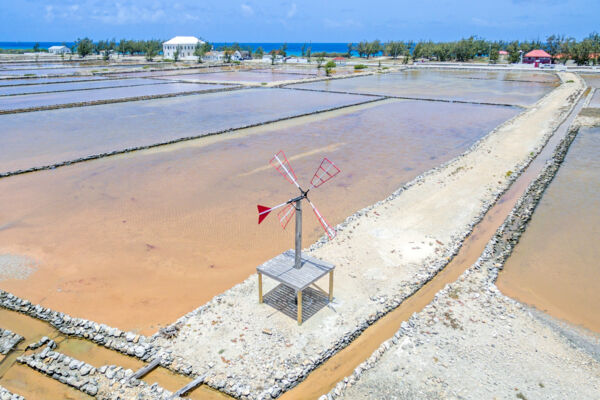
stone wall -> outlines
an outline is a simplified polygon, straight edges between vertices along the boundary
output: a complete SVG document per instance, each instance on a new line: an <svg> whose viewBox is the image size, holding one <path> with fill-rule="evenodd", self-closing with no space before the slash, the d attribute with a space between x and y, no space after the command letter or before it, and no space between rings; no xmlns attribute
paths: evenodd
<svg viewBox="0 0 600 400"><path fill-rule="evenodd" d="M18 343L24 339L23 337L17 334L5 329L0 328L0 354L5 355L7 354L16 347Z"/></svg>

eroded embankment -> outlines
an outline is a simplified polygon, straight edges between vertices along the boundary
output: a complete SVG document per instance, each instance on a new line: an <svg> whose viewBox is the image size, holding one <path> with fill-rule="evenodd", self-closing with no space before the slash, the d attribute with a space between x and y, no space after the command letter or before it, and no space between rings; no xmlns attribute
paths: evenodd
<svg viewBox="0 0 600 400"><path fill-rule="evenodd" d="M313 316L299 328L293 320L266 306L258 306L248 299L256 298L256 280L254 276L181 319L169 330L164 331L167 337L155 336L156 342L173 352L176 364L189 365L198 373L207 373L207 383L237 397L248 398L276 397L302 380L315 368L349 343L372 323L397 306L437 273L458 250L464 238L514 179L515 172L525 167L571 110L583 87L582 82L571 74L564 74L564 80L573 80L573 84L563 84L519 116L500 126L461 157L416 179L386 200L358 213L339 226L339 235L332 243L322 240L310 249L312 254L336 264L336 298L333 304Z"/></svg>
<svg viewBox="0 0 600 400"><path fill-rule="evenodd" d="M529 187L487 246L478 261L457 280L435 295L435 300L422 311L414 315L365 362L357 367L353 374L341 381L326 397L333 398L340 396L349 399L399 397L419 396L423 398L487 398L491 397L546 398L594 398L599 389L600 363L586 352L574 347L576 341L566 338L562 333L529 312L529 308L501 294L494 284L501 269L523 232L545 190L554 177L577 133L577 128L572 128L558 146L551 159L534 182Z"/></svg>

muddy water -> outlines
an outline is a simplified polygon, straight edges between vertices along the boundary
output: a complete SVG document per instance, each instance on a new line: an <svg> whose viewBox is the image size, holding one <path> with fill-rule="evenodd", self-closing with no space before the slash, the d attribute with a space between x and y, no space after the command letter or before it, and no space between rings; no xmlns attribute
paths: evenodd
<svg viewBox="0 0 600 400"><path fill-rule="evenodd" d="M60 105L65 104L108 100L128 98L143 96L153 96L210 90L222 88L223 86L216 84L171 83L165 84L161 84L142 86L109 88L79 91L11 96L0 97L0 110L11 110Z"/></svg>
<svg viewBox="0 0 600 400"><path fill-rule="evenodd" d="M37 261L36 270L27 280L4 280L0 287L30 300L75 316L83 317L125 329L151 333L246 278L260 263L289 248L293 241L292 232L283 232L275 219L256 226L256 204L275 204L295 195L294 188L268 166L268 160L280 149L286 150L301 181L308 182L322 157L327 155L339 165L343 173L328 185L311 193L312 199L332 224L338 223L351 213L384 197L415 176L456 156L500 123L518 113L517 108L392 100L302 119L301 124L285 123L163 147L35 173L0 179L0 227L0 252L28 256ZM310 243L322 235L319 225L310 213L303 222L305 243Z"/></svg>
<svg viewBox="0 0 600 400"><path fill-rule="evenodd" d="M581 130L575 139L557 175L544 194L528 226L498 279L498 287L506 294L546 312L553 316L600 333L600 314L597 309L600 302L600 248L597 243L600 236L600 160L600 128L589 128Z"/></svg>
<svg viewBox="0 0 600 400"><path fill-rule="evenodd" d="M123 149L165 142L183 137L197 136L227 129L240 127L316 111L325 110L372 100L370 97L349 95L291 91L282 89L251 89L237 91L185 96L181 97L57 110L5 115L0 116L0 172L5 172L52 164L81 157Z"/></svg>
<svg viewBox="0 0 600 400"><path fill-rule="evenodd" d="M273 72L267 72L234 71L230 72L205 73L184 75L178 75L175 77L168 77L171 79L176 79L180 81L195 82L201 82L206 81L211 82L215 81L232 82L269 82L295 80L307 78L314 78L314 75L288 74Z"/></svg>
<svg viewBox="0 0 600 400"><path fill-rule="evenodd" d="M154 79L133 78L135 79L120 79L106 80L108 79L94 81L76 82L61 83L33 85L26 85L6 87L0 87L0 96L37 93L68 91L73 91L85 89L96 89L116 87L135 86L155 84L162 84L166 82Z"/></svg>
<svg viewBox="0 0 600 400"><path fill-rule="evenodd" d="M434 99L521 105L529 105L534 103L556 86L555 82L529 82L487 79L462 79L467 77L471 77L470 72L421 70L408 70L402 72L335 80L291 85L290 88L300 88L382 95Z"/></svg>
<svg viewBox="0 0 600 400"><path fill-rule="evenodd" d="M51 326L46 323L20 313L0 308L0 327L8 329L25 337L15 350L0 360L0 385L29 399L49 398L56 399L90 399L91 397L49 378L27 366L17 363L16 358L22 354L28 344L38 341L44 336L51 338L58 344L57 351L92 365L98 368L104 365L116 365L135 371L145 365L142 361L105 348L83 339L64 337ZM191 378L176 374L163 368L159 367L141 379L150 384L157 383L168 390L175 391L191 382ZM201 386L186 396L192 399L198 399L209 400L230 398L205 386Z"/></svg>
<svg viewBox="0 0 600 400"><path fill-rule="evenodd" d="M339 381L352 374L356 367L370 357L381 344L392 337L400 328L402 322L407 321L415 312L419 312L432 301L436 294L449 283L453 282L466 270L474 264L481 255L486 246L532 181L539 175L548 159L550 159L555 148L566 134L568 128L581 108L584 101L580 101L573 112L550 139L544 148L519 177L486 214L464 241L457 255L431 280L394 310L368 328L348 346L333 356L308 376L306 380L290 391L284 394L281 399L288 400L304 398L317 398L333 389Z"/></svg>

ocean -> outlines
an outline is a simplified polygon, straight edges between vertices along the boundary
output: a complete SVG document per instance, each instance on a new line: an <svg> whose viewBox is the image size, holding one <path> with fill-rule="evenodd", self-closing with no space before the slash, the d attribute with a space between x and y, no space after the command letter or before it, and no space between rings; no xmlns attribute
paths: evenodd
<svg viewBox="0 0 600 400"><path fill-rule="evenodd" d="M311 48L312 53L324 52L347 53L347 43L287 43L287 54L290 55L300 56L301 52L302 46L306 44L306 48ZM250 47L254 50L261 46L265 54L274 49L280 49L283 43L240 43L238 44L242 47ZM5 49L32 49L36 42L0 42L0 48ZM68 42L39 42L40 48L45 49L55 45L65 45L69 47L73 46L75 42ZM211 42L217 48L224 46L232 45L232 42Z"/></svg>

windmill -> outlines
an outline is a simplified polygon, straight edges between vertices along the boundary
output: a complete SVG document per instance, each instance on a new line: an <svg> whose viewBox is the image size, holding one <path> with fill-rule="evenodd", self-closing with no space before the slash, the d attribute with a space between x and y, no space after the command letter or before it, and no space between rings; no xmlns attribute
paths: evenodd
<svg viewBox="0 0 600 400"><path fill-rule="evenodd" d="M306 200L311 207L317 219L327 235L331 239L335 238L336 232L327 222L308 196L309 191L319 187L337 175L341 170L327 158L323 159L313 176L308 189L304 191L297 181L297 177L283 151L278 151L270 161L271 165L290 183L296 186L300 192L299 196L292 198L285 202L273 207L258 205L258 225L273 211L279 209L278 216L280 223L284 230L292 218L296 214L295 235L295 248L293 262L290 264L290 252L284 253L257 268L259 283L259 303L263 302L262 289L262 273L295 290L297 295L298 317L298 324L302 323L302 291L321 277L328 273L330 273L329 300L333 300L333 265L311 257L303 257L301 253L302 245L302 201Z"/></svg>

